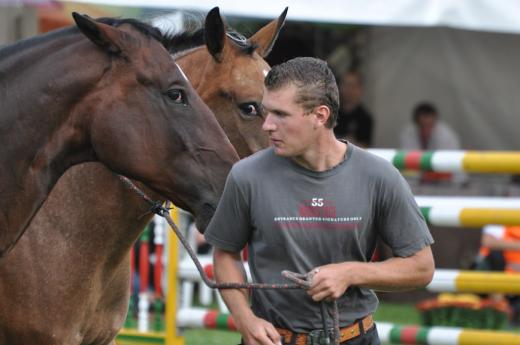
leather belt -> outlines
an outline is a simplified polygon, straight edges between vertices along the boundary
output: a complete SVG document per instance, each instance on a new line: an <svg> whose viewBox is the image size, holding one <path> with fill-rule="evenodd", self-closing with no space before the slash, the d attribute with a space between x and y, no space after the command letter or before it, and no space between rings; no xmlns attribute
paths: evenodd
<svg viewBox="0 0 520 345"><path fill-rule="evenodd" d="M342 343L357 337L366 333L374 326L373 318L372 315L369 315L361 319L350 325L340 329L340 343ZM284 344L305 345L310 344L309 339L309 333L295 333L289 330L279 328L275 328L281 336Z"/></svg>

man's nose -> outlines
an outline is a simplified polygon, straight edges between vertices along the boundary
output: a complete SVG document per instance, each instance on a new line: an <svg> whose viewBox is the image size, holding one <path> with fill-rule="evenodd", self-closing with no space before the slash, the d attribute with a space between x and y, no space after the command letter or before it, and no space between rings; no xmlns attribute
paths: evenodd
<svg viewBox="0 0 520 345"><path fill-rule="evenodd" d="M275 125L273 121L272 116L271 114L267 114L267 115L263 123L262 128L265 131L272 131L275 129Z"/></svg>

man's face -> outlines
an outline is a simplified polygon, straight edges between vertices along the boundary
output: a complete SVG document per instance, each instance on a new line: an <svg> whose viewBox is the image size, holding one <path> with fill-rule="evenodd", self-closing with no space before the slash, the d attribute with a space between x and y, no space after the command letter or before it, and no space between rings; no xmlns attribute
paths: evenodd
<svg viewBox="0 0 520 345"><path fill-rule="evenodd" d="M262 103L266 117L262 128L268 133L276 154L281 156L290 157L301 156L313 141L316 134L314 121L316 117L311 113L309 114L302 106L296 103L297 88L294 84L290 84L274 90L265 90Z"/></svg>
<svg viewBox="0 0 520 345"><path fill-rule="evenodd" d="M434 114L426 113L422 113L418 118L418 123L417 123L422 141L427 142L429 142L431 138L436 122L436 118Z"/></svg>

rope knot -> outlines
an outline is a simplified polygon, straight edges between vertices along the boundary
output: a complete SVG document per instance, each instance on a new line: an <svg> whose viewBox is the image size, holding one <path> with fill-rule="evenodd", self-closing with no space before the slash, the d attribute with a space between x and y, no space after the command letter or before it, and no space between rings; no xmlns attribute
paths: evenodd
<svg viewBox="0 0 520 345"><path fill-rule="evenodd" d="M316 268L311 271L305 274L302 274L286 270L282 271L282 276L290 280L304 289L308 289L310 288L312 284L312 280L315 274L319 272L319 268Z"/></svg>
<svg viewBox="0 0 520 345"><path fill-rule="evenodd" d="M153 201L150 208L149 212L156 214L160 216L165 217L170 211L174 207L164 207L162 202L160 201Z"/></svg>

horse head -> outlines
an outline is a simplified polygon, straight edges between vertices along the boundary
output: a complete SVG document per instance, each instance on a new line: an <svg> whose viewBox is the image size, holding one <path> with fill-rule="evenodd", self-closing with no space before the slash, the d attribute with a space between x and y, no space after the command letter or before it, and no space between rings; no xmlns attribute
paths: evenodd
<svg viewBox="0 0 520 345"><path fill-rule="evenodd" d="M278 19L274 20L262 28L248 39L236 32L228 30L217 7L209 12L206 17L203 35L205 47L196 48L192 51L179 53L176 58L177 62L186 72L201 97L212 110L240 156L245 157L263 148L267 147L269 143L267 135L262 131L263 115L260 107L263 94L263 80L270 68L264 59L270 52L284 23L287 12L287 7Z"/></svg>
<svg viewBox="0 0 520 345"><path fill-rule="evenodd" d="M195 215L198 228L204 229L213 213L229 170L238 157L229 140L215 119L213 114L199 97L180 68L156 37L158 30L148 27L144 32L134 25L124 23L115 27L74 13L75 21L79 29L92 43L96 44L109 62L104 68L103 74L97 84L74 110L88 117L89 139L96 158L102 162L113 171L142 182L149 187Z"/></svg>

